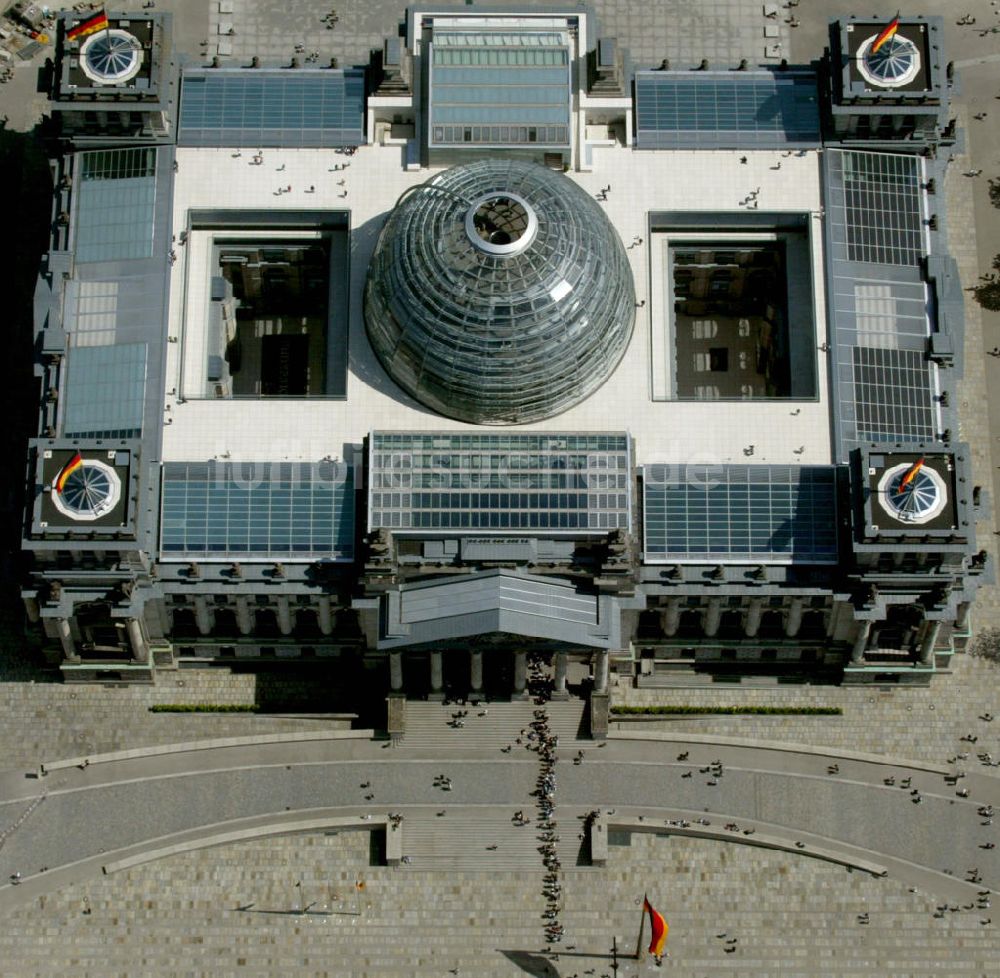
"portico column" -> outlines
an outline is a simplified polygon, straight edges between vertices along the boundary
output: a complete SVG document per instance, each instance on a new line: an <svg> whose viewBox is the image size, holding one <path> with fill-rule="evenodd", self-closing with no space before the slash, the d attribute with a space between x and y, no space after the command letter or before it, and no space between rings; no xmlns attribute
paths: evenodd
<svg viewBox="0 0 1000 978"><path fill-rule="evenodd" d="M919 660L922 665L930 665L933 661L934 648L939 634L941 624L940 620L928 621L926 629L919 651Z"/></svg>
<svg viewBox="0 0 1000 978"><path fill-rule="evenodd" d="M785 635L790 638L797 636L801 625L803 613L803 607L804 603L802 597L797 597L792 599L788 609L785 624Z"/></svg>
<svg viewBox="0 0 1000 978"><path fill-rule="evenodd" d="M402 692L403 688L402 653L400 650L390 650L389 654L390 676L390 686L391 692L396 693Z"/></svg>
<svg viewBox="0 0 1000 978"><path fill-rule="evenodd" d="M719 598L711 598L708 603L708 607L705 614L704 625L704 632L706 636L713 637L717 634L721 619L721 602Z"/></svg>
<svg viewBox="0 0 1000 978"><path fill-rule="evenodd" d="M851 665L859 665L863 664L864 658L864 653L867 647L872 625L871 621L863 621L859 623L860 629L853 646L851 654Z"/></svg>
<svg viewBox="0 0 1000 978"><path fill-rule="evenodd" d="M514 671L513 690L516 697L522 697L526 694L527 678L527 654L525 650L520 649L514 651Z"/></svg>
<svg viewBox="0 0 1000 978"><path fill-rule="evenodd" d="M470 688L473 693L481 693L483 686L483 671L482 650L475 649L470 651Z"/></svg>
<svg viewBox="0 0 1000 978"><path fill-rule="evenodd" d="M171 634L173 622L172 612L163 599L158 599L152 603L155 611L159 618L161 630L161 635L166 636Z"/></svg>
<svg viewBox="0 0 1000 978"><path fill-rule="evenodd" d="M214 626L214 611L209 606L207 598L203 595L195 596L195 618L200 635L210 635Z"/></svg>
<svg viewBox="0 0 1000 978"><path fill-rule="evenodd" d="M289 598L286 596L279 596L277 604L277 617L279 630L282 635L291 635L293 628L292 618Z"/></svg>
<svg viewBox="0 0 1000 978"><path fill-rule="evenodd" d="M608 688L609 672L609 653L607 649L598 649L595 655L594 670L594 691L598 693L606 693Z"/></svg>
<svg viewBox="0 0 1000 978"><path fill-rule="evenodd" d="M566 686L567 662L567 652L555 652L555 659L553 697L555 699L564 699L568 697Z"/></svg>
<svg viewBox="0 0 1000 978"><path fill-rule="evenodd" d="M236 617L238 629L242 635L248 635L252 633L254 624L249 603L249 598L244 595L236 597Z"/></svg>
<svg viewBox="0 0 1000 978"><path fill-rule="evenodd" d="M57 620L57 630L61 645L64 657L69 660L78 660L69 620L65 618L61 618Z"/></svg>
<svg viewBox="0 0 1000 978"><path fill-rule="evenodd" d="M664 632L666 636L673 637L676 633L679 626L681 614L680 598L670 598L664 617Z"/></svg>
<svg viewBox="0 0 1000 978"><path fill-rule="evenodd" d="M149 652L148 647L143 635L140 622L135 618L129 618L127 621L127 631L132 651L132 659L138 662L148 662L149 658Z"/></svg>
<svg viewBox="0 0 1000 978"><path fill-rule="evenodd" d="M433 650L430 654L430 682L431 690L429 699L438 700L443 699L443 668L442 657L443 653L439 650Z"/></svg>
<svg viewBox="0 0 1000 978"><path fill-rule="evenodd" d="M319 597L318 604L318 623L320 631L323 635L330 635L333 630L331 603L329 596L324 596Z"/></svg>
<svg viewBox="0 0 1000 978"><path fill-rule="evenodd" d="M755 598L750 600L746 616L744 628L747 637L755 637L759 630L762 614L762 602L760 598Z"/></svg>
<svg viewBox="0 0 1000 978"><path fill-rule="evenodd" d="M970 602L962 602L958 604L955 625L957 630L962 631L967 629L969 622Z"/></svg>

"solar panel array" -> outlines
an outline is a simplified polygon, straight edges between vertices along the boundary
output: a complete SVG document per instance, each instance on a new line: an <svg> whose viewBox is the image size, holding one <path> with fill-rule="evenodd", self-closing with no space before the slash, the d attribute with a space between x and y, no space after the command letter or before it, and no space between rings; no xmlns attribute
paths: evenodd
<svg viewBox="0 0 1000 978"><path fill-rule="evenodd" d="M147 258L152 257L155 195L155 168L156 150L147 148L92 151L82 154L75 226L75 260L80 263Z"/></svg>
<svg viewBox="0 0 1000 978"><path fill-rule="evenodd" d="M859 436L872 440L903 440L918 441L934 438L934 415L928 393L931 384L930 364L925 355L916 351L857 347L853 350L856 421Z"/></svg>
<svg viewBox="0 0 1000 978"><path fill-rule="evenodd" d="M575 531L602 532L630 527L629 440L627 434L507 434L503 435L433 434L374 432L370 444L370 475L369 530L382 527L400 530L447 530L541 534Z"/></svg>
<svg viewBox="0 0 1000 978"><path fill-rule="evenodd" d="M143 342L100 346L75 346L70 350L62 427L64 436L94 438L129 438L141 435L145 392L147 345Z"/></svg>
<svg viewBox="0 0 1000 978"><path fill-rule="evenodd" d="M308 147L332 147L360 145L364 142L365 78L363 69L275 71L255 69L188 69L183 72L177 143L183 146Z"/></svg>
<svg viewBox="0 0 1000 978"><path fill-rule="evenodd" d="M355 507L353 469L340 463L287 463L267 462L237 463L203 462L172 462L163 464L161 503L161 557L166 558L271 559L351 561L354 555Z"/></svg>
<svg viewBox="0 0 1000 978"><path fill-rule="evenodd" d="M570 120L570 57L568 37L556 32L529 32L477 33L437 32L432 45L430 73L430 145L493 145L504 146L528 144L563 148L569 146Z"/></svg>
<svg viewBox="0 0 1000 978"><path fill-rule="evenodd" d="M843 155L843 172L848 238L848 256L852 261L897 265L919 265L923 251L920 194L919 160L915 156L850 152Z"/></svg>
<svg viewBox="0 0 1000 978"><path fill-rule="evenodd" d="M722 465L673 467L654 465L643 468L644 532L644 560L649 563L670 563L677 561L780 563L836 563L837 557L835 470L833 466Z"/></svg>
<svg viewBox="0 0 1000 978"><path fill-rule="evenodd" d="M716 148L748 149L819 145L820 137L817 79L812 71L784 72L762 70L738 72L671 71L637 71L635 84L637 145L639 149Z"/></svg>

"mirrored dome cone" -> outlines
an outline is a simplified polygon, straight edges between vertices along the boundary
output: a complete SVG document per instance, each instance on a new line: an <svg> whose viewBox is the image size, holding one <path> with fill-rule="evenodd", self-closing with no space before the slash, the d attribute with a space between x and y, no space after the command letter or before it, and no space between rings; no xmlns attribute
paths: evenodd
<svg viewBox="0 0 1000 978"><path fill-rule="evenodd" d="M598 203L565 175L528 162L483 160L449 169L403 194L383 228L370 266L365 293L365 316L369 339L378 358L395 382L418 401L444 416L479 424L519 424L551 417L586 399L611 375L629 345L635 318L634 284L623 245Z"/></svg>

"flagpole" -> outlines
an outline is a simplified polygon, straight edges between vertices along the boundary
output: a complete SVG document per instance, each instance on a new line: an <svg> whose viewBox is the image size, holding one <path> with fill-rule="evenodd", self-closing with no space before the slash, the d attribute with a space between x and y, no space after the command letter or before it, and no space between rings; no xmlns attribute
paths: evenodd
<svg viewBox="0 0 1000 978"><path fill-rule="evenodd" d="M110 53L110 22L107 13L106 6L102 3L102 12L105 19L105 33L109 51Z"/></svg>
<svg viewBox="0 0 1000 978"><path fill-rule="evenodd" d="M646 906L648 902L648 897L644 894L643 906L641 911L640 926L635 955L635 960L642 961L644 957L643 952L643 935L646 913Z"/></svg>

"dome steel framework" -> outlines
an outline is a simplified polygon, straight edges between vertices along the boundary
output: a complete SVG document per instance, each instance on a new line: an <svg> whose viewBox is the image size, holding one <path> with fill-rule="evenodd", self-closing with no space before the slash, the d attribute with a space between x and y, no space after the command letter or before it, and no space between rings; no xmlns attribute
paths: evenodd
<svg viewBox="0 0 1000 978"><path fill-rule="evenodd" d="M129 81L139 73L143 62L143 51L140 42L130 33L122 29L114 28L95 33L85 40L80 51L80 65L85 75L97 84L116 85Z"/></svg>
<svg viewBox="0 0 1000 978"><path fill-rule="evenodd" d="M370 266L364 299L368 336L379 359L392 378L419 402L448 417L480 424L517 424L551 417L584 400L609 377L623 355L632 334L635 312L633 281L622 242L597 203L566 176L526 161L482 161L452 168L402 195L383 230Z"/></svg>

